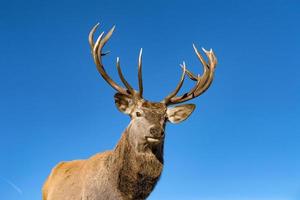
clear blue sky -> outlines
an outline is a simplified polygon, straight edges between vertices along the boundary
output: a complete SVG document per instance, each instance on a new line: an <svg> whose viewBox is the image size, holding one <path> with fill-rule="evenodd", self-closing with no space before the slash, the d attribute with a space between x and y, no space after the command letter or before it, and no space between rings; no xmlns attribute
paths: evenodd
<svg viewBox="0 0 300 200"><path fill-rule="evenodd" d="M197 104L196 110L188 120L178 125L168 125L165 149L165 168L161 179L149 200L296 200L300 200L300 110L299 106L300 98L300 5L299 1L282 0L258 1L113 1L71 1L3 0L0 4L0 160L0 190L1 200L30 200L41 199L41 186L52 168L58 161L86 158L98 152L113 148L129 121L128 117L117 111L113 101L114 91L100 78L91 57L86 35L97 21L103 23L102 30L107 30L116 23L116 30L106 49L112 52L104 61L108 72L117 79L115 60L119 55L124 73L131 83L137 85L137 60L139 48L143 47L145 98L158 102L174 88L181 74L179 63L185 60L189 69L195 72L201 72L201 66L192 49L193 41L198 47L213 48L219 60L214 82L206 94L191 102ZM190 89L191 83L186 82L183 91Z"/></svg>

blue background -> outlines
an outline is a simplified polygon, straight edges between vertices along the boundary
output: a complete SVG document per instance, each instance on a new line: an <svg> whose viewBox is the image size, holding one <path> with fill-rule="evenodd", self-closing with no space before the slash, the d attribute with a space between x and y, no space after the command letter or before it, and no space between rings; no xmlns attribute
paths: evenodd
<svg viewBox="0 0 300 200"><path fill-rule="evenodd" d="M115 65L116 56L120 56L122 68L128 80L137 87L137 61L139 48L143 47L144 86L146 99L159 101L174 88L181 74L179 63L185 60L189 69L200 74L203 70L192 49L193 41L198 47L213 48L219 60L214 82L206 93L193 101L198 107L188 120L178 125L168 125L165 149L165 167L160 181L149 199L180 200L300 200L300 124L300 78L300 20L300 2L291 0L237 1L109 1L72 1L2 0L0 4L0 180L0 192L2 200L28 200L41 199L41 187L52 167L60 161L85 158L102 151L113 148L129 121L128 117L117 111L113 101L114 92L100 77L91 58L87 35L95 23L101 22L101 29L106 31L116 23L116 30L106 49L112 53L103 59L108 73L118 81ZM182 91L188 90L193 84L187 80Z"/></svg>

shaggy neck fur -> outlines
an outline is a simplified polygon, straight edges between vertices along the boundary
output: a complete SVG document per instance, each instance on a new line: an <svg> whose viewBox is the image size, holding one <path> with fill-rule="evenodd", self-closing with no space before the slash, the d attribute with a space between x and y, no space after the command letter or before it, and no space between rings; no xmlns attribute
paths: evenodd
<svg viewBox="0 0 300 200"><path fill-rule="evenodd" d="M129 141L128 133L129 129L127 129L123 134L121 138L114 151L113 156L112 176L116 177L116 182L118 189L124 200L142 200L146 199L154 188L161 174L163 167L163 142L161 145L154 147L147 147L149 151L143 152L139 152L135 150L132 146Z"/></svg>

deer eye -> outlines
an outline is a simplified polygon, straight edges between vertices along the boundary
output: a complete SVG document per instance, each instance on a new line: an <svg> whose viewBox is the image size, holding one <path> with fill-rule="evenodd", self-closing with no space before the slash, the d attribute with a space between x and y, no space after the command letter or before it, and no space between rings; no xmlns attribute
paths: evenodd
<svg viewBox="0 0 300 200"><path fill-rule="evenodd" d="M141 113L140 112L136 112L136 116L139 117L141 116Z"/></svg>

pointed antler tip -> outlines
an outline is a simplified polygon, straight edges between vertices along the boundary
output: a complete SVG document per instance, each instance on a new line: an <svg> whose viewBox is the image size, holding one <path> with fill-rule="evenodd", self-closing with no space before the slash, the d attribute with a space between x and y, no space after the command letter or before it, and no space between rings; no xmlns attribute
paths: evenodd
<svg viewBox="0 0 300 200"><path fill-rule="evenodd" d="M208 51L203 47L201 47L204 52L206 53L210 52Z"/></svg>
<svg viewBox="0 0 300 200"><path fill-rule="evenodd" d="M98 21L94 26L93 29L96 29L100 24Z"/></svg>
<svg viewBox="0 0 300 200"><path fill-rule="evenodd" d="M198 50L195 44L193 44L193 48L195 52L198 52Z"/></svg>
<svg viewBox="0 0 300 200"><path fill-rule="evenodd" d="M113 33L115 29L116 26L115 25L108 31L108 35L110 36L105 36L109 38Z"/></svg>
<svg viewBox="0 0 300 200"><path fill-rule="evenodd" d="M113 32L114 32L114 31L116 27L116 25L114 25L111 29L110 31Z"/></svg>
<svg viewBox="0 0 300 200"><path fill-rule="evenodd" d="M101 23L97 22L92 29L91 33L96 31L97 27L98 28L100 24Z"/></svg>

